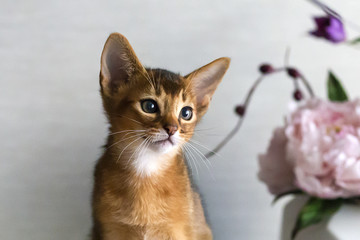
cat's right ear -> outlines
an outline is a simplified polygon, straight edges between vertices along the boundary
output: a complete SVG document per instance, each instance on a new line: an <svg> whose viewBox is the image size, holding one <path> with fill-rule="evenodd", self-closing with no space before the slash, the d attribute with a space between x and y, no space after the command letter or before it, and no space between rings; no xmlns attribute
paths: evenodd
<svg viewBox="0 0 360 240"><path fill-rule="evenodd" d="M127 39L122 35L118 33L112 33L108 38L105 44L102 54L101 59L100 82L101 88L104 93L108 95L111 95L117 92L121 87L126 85L131 79L134 74L138 71L146 71L138 59L135 53Z"/></svg>

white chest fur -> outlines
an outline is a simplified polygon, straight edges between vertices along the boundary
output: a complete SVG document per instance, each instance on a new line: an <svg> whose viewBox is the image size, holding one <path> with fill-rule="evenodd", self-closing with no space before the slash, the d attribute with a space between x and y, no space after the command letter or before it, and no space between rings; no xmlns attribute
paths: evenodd
<svg viewBox="0 0 360 240"><path fill-rule="evenodd" d="M171 161L174 156L176 151L172 151L166 154L151 150L152 149L148 149L143 152L143 153L138 155L132 162L132 164L136 171L140 176L148 177L152 175L158 174L169 166Z"/></svg>

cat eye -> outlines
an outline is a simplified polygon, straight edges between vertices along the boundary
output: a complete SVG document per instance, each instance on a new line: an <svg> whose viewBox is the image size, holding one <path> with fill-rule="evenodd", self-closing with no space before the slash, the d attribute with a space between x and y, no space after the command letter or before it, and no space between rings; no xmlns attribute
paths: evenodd
<svg viewBox="0 0 360 240"><path fill-rule="evenodd" d="M187 106L183 108L182 109L180 115L182 119L186 120L190 120L191 119L193 115L193 111L191 107Z"/></svg>
<svg viewBox="0 0 360 240"><path fill-rule="evenodd" d="M141 101L141 107L144 112L149 113L156 113L158 110L158 106L156 102L157 101L155 101L151 99L146 99Z"/></svg>

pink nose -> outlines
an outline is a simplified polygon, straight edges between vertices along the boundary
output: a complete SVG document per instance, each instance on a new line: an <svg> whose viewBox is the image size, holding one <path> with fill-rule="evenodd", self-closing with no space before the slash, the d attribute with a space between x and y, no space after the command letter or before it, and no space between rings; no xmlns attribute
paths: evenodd
<svg viewBox="0 0 360 240"><path fill-rule="evenodd" d="M175 134L178 128L176 125L166 125L168 126L164 126L165 131L167 132L169 136L171 136Z"/></svg>

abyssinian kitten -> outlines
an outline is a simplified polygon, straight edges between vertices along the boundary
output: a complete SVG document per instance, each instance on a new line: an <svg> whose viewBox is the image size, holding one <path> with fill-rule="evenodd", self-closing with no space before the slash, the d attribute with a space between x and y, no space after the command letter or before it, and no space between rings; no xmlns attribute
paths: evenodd
<svg viewBox="0 0 360 240"><path fill-rule="evenodd" d="M110 126L110 131L103 155L98 161L95 170L95 180L93 194L93 221L92 240L212 240L212 233L206 222L199 194L193 191L182 150L182 146L191 138L196 125L205 113L208 107L213 94L229 66L230 58L220 58L204 66L185 76L180 75L166 70L145 68L137 58L127 39L119 33L112 33L106 41L101 58L100 82L103 104Z"/></svg>

